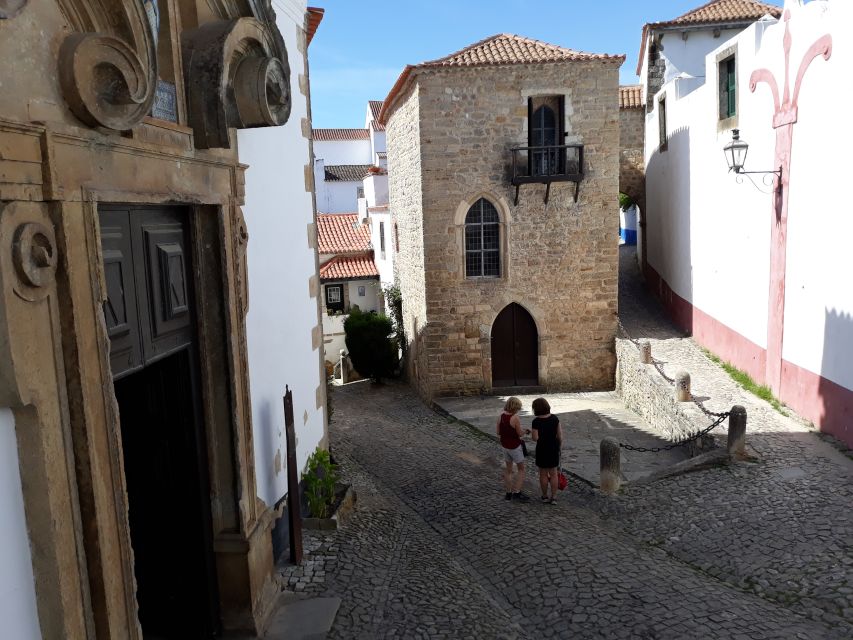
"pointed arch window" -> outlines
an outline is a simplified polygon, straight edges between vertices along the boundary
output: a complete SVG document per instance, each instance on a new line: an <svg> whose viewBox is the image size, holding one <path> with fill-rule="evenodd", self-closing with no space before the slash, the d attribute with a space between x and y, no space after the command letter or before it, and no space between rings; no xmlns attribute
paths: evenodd
<svg viewBox="0 0 853 640"><path fill-rule="evenodd" d="M465 261L466 277L470 278L483 277L500 277L500 221L498 212L494 205L484 198L480 198L468 211L465 221Z"/></svg>

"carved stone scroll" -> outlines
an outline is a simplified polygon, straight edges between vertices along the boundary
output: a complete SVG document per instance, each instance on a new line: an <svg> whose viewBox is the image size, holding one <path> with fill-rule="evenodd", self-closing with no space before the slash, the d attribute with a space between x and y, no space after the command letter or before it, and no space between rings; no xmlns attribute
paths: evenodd
<svg viewBox="0 0 853 640"><path fill-rule="evenodd" d="M6 19L14 17L27 3L28 0L0 0L0 19Z"/></svg>
<svg viewBox="0 0 853 640"><path fill-rule="evenodd" d="M291 111L290 70L281 38L274 23L263 22L255 18L239 19L209 23L183 34L182 43L187 90L189 123L194 130L196 146L200 148L230 148L228 127L245 128L282 125L288 120Z"/></svg>
<svg viewBox="0 0 853 640"><path fill-rule="evenodd" d="M137 0L125 0L108 4L85 2L81 0L60 0L60 6L76 32L67 37L60 48L59 61L59 77L65 99L74 115L88 126L100 126L116 130L127 130L140 122L150 111L155 95L157 72L157 59L154 33L142 3Z"/></svg>

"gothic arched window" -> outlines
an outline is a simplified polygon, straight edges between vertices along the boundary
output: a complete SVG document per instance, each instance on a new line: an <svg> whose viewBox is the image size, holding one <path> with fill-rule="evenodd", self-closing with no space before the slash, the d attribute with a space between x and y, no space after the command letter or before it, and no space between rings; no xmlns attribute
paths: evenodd
<svg viewBox="0 0 853 640"><path fill-rule="evenodd" d="M480 198L469 210L465 219L465 269L466 277L500 277L500 221L498 213L493 204L484 198Z"/></svg>

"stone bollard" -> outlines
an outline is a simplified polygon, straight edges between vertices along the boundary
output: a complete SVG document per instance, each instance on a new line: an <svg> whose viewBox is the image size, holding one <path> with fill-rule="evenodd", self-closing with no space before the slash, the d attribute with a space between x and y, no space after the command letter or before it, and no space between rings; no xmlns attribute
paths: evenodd
<svg viewBox="0 0 853 640"><path fill-rule="evenodd" d="M612 494L619 490L622 481L621 466L621 452L619 443L615 438L609 437L605 437L600 444L600 487L603 492L608 494Z"/></svg>
<svg viewBox="0 0 853 640"><path fill-rule="evenodd" d="M738 405L731 407L728 423L728 427L727 450L730 455L737 456L743 456L745 453L745 441L747 418L747 413L745 407Z"/></svg>
<svg viewBox="0 0 853 640"><path fill-rule="evenodd" d="M346 367L347 369L346 356L346 351L342 349L339 352L340 362L341 380L341 384L347 384L347 374Z"/></svg>
<svg viewBox="0 0 853 640"><path fill-rule="evenodd" d="M639 343L640 353L640 362L643 364L652 364L652 359L651 346L648 341L643 341Z"/></svg>
<svg viewBox="0 0 853 640"><path fill-rule="evenodd" d="M691 381L690 374L685 371L681 371L676 374L675 381L675 389L676 401L681 402L687 402L692 399L691 388Z"/></svg>

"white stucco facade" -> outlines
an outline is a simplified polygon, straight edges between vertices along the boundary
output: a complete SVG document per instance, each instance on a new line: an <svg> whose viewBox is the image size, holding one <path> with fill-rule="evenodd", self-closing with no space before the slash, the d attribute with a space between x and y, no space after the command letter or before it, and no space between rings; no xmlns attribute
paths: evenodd
<svg viewBox="0 0 853 640"><path fill-rule="evenodd" d="M776 170L776 131L773 127L774 100L765 82L750 91L751 72L766 67L778 81L781 100L785 90L784 21L757 23L730 40L720 42L705 58L705 84L680 99L675 92L676 80L665 83L646 122L646 159L647 201L646 254L649 267L660 277L659 290L669 288L692 307L693 330L701 333L703 323L718 323L732 332L732 337L713 345L725 352L720 354L760 378L760 370L741 360L746 343L738 343L738 336L747 340L759 354L768 347L769 299L774 188L759 175L738 177L728 171L722 150L736 125L749 147L745 170ZM785 280L783 363L782 399L819 426L832 421L832 405L840 406L853 385L853 288L848 281L853 271L853 253L849 249L848 172L846 160L853 140L847 114L851 98L849 71L853 66L853 49L846 31L853 22L853 4L844 0L825 0L803 4L789 0L791 42L789 84L792 95L800 64L812 44L827 33L832 39L831 58L817 57L803 74L791 152ZM730 126L720 127L718 73L719 58L735 51L737 63L737 116ZM658 108L661 96L666 95L667 145L660 148Z"/></svg>
<svg viewBox="0 0 853 640"><path fill-rule="evenodd" d="M0 617L3 627L2 637L18 640L38 640L42 638L38 617L30 546L26 523L14 419L11 410L3 408L0 412L0 541Z"/></svg>
<svg viewBox="0 0 853 640"><path fill-rule="evenodd" d="M370 164L372 155L370 138L359 140L319 141L314 141L314 153L316 158L321 158L328 165L355 165Z"/></svg>
<svg viewBox="0 0 853 640"><path fill-rule="evenodd" d="M318 406L318 389L326 383L321 373L321 349L312 346L312 333L320 323L318 299L310 295L309 283L316 274L316 249L309 239L314 227L314 208L311 191L306 191L305 166L311 166L310 141L303 136L300 122L309 116L307 98L299 90L299 76L305 74L304 58L297 45L307 3L299 0L275 0L279 28L284 38L291 69L292 112L287 123L280 127L238 131L240 161L247 164L244 214L248 230L248 273L250 304L246 320L257 487L259 496L269 505L277 503L286 493L286 446L282 398L287 384L292 391L297 438L297 466L302 469L308 457L326 437L325 407Z"/></svg>

